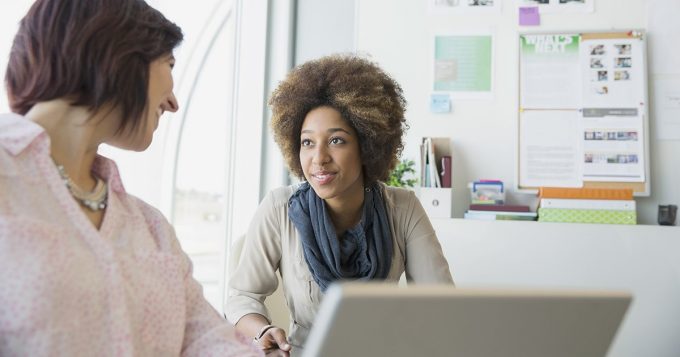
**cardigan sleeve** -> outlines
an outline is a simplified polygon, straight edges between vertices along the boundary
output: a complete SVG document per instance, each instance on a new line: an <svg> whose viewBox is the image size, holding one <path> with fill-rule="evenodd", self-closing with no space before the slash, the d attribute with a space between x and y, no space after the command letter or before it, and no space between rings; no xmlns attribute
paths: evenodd
<svg viewBox="0 0 680 357"><path fill-rule="evenodd" d="M245 236L242 241L232 245L232 249L241 249L240 255L235 251L229 254L234 259L238 259L238 263L230 276L228 287L228 294L225 306L225 313L228 320L235 324L245 315L255 313L262 315L270 322L269 312L264 304L265 299L278 289L278 279L276 275L282 255L281 249L280 224L273 195L271 191L263 200L259 206Z"/></svg>
<svg viewBox="0 0 680 357"><path fill-rule="evenodd" d="M453 284L453 281L447 260L444 256L442 249L433 227L423 207L413 192L409 191L407 209L403 210L404 217L402 221L402 227L405 238L406 245L405 264L407 282L437 284Z"/></svg>

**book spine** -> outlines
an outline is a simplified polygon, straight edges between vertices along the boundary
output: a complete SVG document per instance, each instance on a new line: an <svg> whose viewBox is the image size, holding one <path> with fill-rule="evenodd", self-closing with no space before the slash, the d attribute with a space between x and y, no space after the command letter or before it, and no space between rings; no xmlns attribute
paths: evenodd
<svg viewBox="0 0 680 357"><path fill-rule="evenodd" d="M539 208L538 222L553 222L576 223L592 223L615 224L628 224L632 225L636 224L636 215L635 211L605 210L568 209L554 208Z"/></svg>
<svg viewBox="0 0 680 357"><path fill-rule="evenodd" d="M614 189L592 188L564 188L542 187L538 189L540 198L554 198L577 199L589 199L612 200L633 200L633 189Z"/></svg>
<svg viewBox="0 0 680 357"><path fill-rule="evenodd" d="M610 210L635 211L636 207L636 202L633 200L601 200L579 199L566 199L544 198L540 200L540 207L549 208L578 209L597 209Z"/></svg>

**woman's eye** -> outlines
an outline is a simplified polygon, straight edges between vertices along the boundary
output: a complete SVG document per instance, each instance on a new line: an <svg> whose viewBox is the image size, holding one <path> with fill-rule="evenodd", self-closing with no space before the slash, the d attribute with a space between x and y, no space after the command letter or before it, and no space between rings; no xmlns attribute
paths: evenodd
<svg viewBox="0 0 680 357"><path fill-rule="evenodd" d="M345 143L345 140L341 138L337 137L335 137L330 140L331 145L332 144L336 144L334 145L341 144Z"/></svg>
<svg viewBox="0 0 680 357"><path fill-rule="evenodd" d="M307 139L303 139L302 141L301 139L301 146L310 146L311 144L311 140Z"/></svg>

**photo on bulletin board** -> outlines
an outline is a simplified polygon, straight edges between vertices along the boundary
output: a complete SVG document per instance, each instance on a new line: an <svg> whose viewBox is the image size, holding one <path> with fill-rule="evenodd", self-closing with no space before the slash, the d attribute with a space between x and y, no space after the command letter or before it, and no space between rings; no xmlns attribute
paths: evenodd
<svg viewBox="0 0 680 357"><path fill-rule="evenodd" d="M453 99L485 99L493 97L494 68L494 42L493 35L489 32L484 33L455 33L435 35L433 40L432 81L432 92L449 92Z"/></svg>
<svg viewBox="0 0 680 357"><path fill-rule="evenodd" d="M594 0L516 0L518 7L538 7L541 13L568 13L581 12L586 13L594 11Z"/></svg>
<svg viewBox="0 0 680 357"><path fill-rule="evenodd" d="M468 14L499 13L501 12L502 0L428 0L428 12L432 15L445 15Z"/></svg>
<svg viewBox="0 0 680 357"><path fill-rule="evenodd" d="M520 34L520 71L518 150L518 189L531 189L542 187L583 187L632 188L637 195L650 195L650 185L648 125L646 46L644 34L638 30L625 32Z"/></svg>

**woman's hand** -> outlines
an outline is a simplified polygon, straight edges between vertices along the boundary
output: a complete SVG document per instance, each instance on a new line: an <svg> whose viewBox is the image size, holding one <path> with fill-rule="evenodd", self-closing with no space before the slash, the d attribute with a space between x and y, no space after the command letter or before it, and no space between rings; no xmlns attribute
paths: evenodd
<svg viewBox="0 0 680 357"><path fill-rule="evenodd" d="M291 346L287 340L287 337L285 331L279 327L273 326L265 331L260 337L256 339L256 343L263 349L267 350L277 348L283 351L290 351Z"/></svg>
<svg viewBox="0 0 680 357"><path fill-rule="evenodd" d="M268 357L289 357L290 355L291 354L287 351L283 351L279 349L275 349L271 350L265 350L265 356Z"/></svg>

